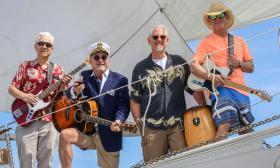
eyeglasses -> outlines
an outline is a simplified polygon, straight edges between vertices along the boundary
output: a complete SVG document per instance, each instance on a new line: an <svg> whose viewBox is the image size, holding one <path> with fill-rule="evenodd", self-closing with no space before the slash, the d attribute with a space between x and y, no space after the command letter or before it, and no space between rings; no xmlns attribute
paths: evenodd
<svg viewBox="0 0 280 168"><path fill-rule="evenodd" d="M108 55L104 55L106 54L102 55L94 55L93 58L95 61L99 61L100 59L104 61L106 61L108 59Z"/></svg>
<svg viewBox="0 0 280 168"><path fill-rule="evenodd" d="M152 40L158 40L160 38L162 40L164 40L168 37L165 35L159 35L161 36L156 35L151 37L154 39Z"/></svg>
<svg viewBox="0 0 280 168"><path fill-rule="evenodd" d="M42 46L46 46L48 48L52 48L54 46L52 44L45 42L38 42L37 45Z"/></svg>
<svg viewBox="0 0 280 168"><path fill-rule="evenodd" d="M210 15L207 17L211 20L214 20L218 18L222 19L223 18L226 16L226 13L222 12L224 13L222 13L218 15Z"/></svg>

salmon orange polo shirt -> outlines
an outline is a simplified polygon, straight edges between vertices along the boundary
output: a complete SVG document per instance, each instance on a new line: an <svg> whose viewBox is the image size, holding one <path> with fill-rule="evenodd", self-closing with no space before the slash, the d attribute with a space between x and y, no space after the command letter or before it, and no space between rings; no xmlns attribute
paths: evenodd
<svg viewBox="0 0 280 168"><path fill-rule="evenodd" d="M224 38L223 38L219 36L214 33L212 33L204 38L200 43L193 58L194 59L198 60L199 64L204 64L206 59L205 55L210 54L212 58L212 60L213 58L217 67L228 67L229 69L228 60L228 35ZM246 43L241 36L234 36L234 57L239 60L244 62L252 60L253 58ZM244 85L245 85L244 75L243 71L239 68L234 68L233 72L232 73L229 77L230 80L237 83ZM245 95L249 95L249 93L233 88L234 89ZM224 87L232 88L233 87L227 86Z"/></svg>

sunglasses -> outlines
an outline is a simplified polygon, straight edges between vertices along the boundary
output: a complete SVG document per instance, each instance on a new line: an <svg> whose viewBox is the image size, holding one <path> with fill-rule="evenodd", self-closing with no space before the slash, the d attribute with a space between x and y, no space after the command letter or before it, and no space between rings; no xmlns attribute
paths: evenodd
<svg viewBox="0 0 280 168"><path fill-rule="evenodd" d="M224 13L222 13L218 15L210 15L207 17L211 20L214 20L218 18L222 19L223 18L226 16L226 13L222 12Z"/></svg>
<svg viewBox="0 0 280 168"><path fill-rule="evenodd" d="M161 36L156 35L151 37L154 39L152 40L158 40L160 38L162 40L164 40L168 37L165 35L159 35Z"/></svg>
<svg viewBox="0 0 280 168"><path fill-rule="evenodd" d="M42 46L46 46L48 48L52 48L54 46L52 44L45 42L38 42L37 45Z"/></svg>
<svg viewBox="0 0 280 168"><path fill-rule="evenodd" d="M92 57L95 61L99 61L100 59L104 61L106 61L108 59L108 55L104 55L106 54L102 55L95 55Z"/></svg>

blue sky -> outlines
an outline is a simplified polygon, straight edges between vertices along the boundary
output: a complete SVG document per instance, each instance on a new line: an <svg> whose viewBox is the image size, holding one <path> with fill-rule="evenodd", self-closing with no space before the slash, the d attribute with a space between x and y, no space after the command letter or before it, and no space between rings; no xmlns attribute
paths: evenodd
<svg viewBox="0 0 280 168"><path fill-rule="evenodd" d="M273 95L280 92L280 77L279 79L280 71L280 53L277 27L279 30L280 24L280 17L240 29L231 31L234 34L242 36L245 40L249 40L248 43L249 47L254 58L255 72L251 74L246 74L246 81L248 86L255 89L265 90L269 94ZM121 151L120 168L126 168L142 160L141 142L139 137L125 137L123 140L123 150ZM263 120L266 118L271 117L280 113L279 109L280 95L275 97L274 96L271 103L263 102L252 107L252 111L257 121ZM73 167L85 168L90 167L94 168L97 167L96 151L83 151L75 147L73 148L74 154ZM13 121L12 114L4 112L0 114L1 115L0 126L9 123ZM15 163L15 168L19 167L18 162L15 144L15 142L12 142L13 152L13 156ZM59 163L60 165L56 147L56 150L53 164L55 168L60 168ZM280 124L280 120L260 127L255 130L259 130ZM254 95L250 95L252 105L260 101L258 97ZM199 41L195 41L190 43L191 49L195 49ZM262 34L269 31L271 32L267 34ZM254 36L258 35L258 37L251 39ZM13 129L16 125L12 125ZM278 143L280 140L278 136Z"/></svg>

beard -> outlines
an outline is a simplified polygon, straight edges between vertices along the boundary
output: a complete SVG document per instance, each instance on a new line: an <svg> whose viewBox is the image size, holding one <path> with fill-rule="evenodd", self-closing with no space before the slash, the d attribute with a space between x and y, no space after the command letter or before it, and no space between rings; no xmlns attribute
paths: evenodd
<svg viewBox="0 0 280 168"><path fill-rule="evenodd" d="M156 51L161 52L163 51L164 47L161 45L157 45L156 47Z"/></svg>

